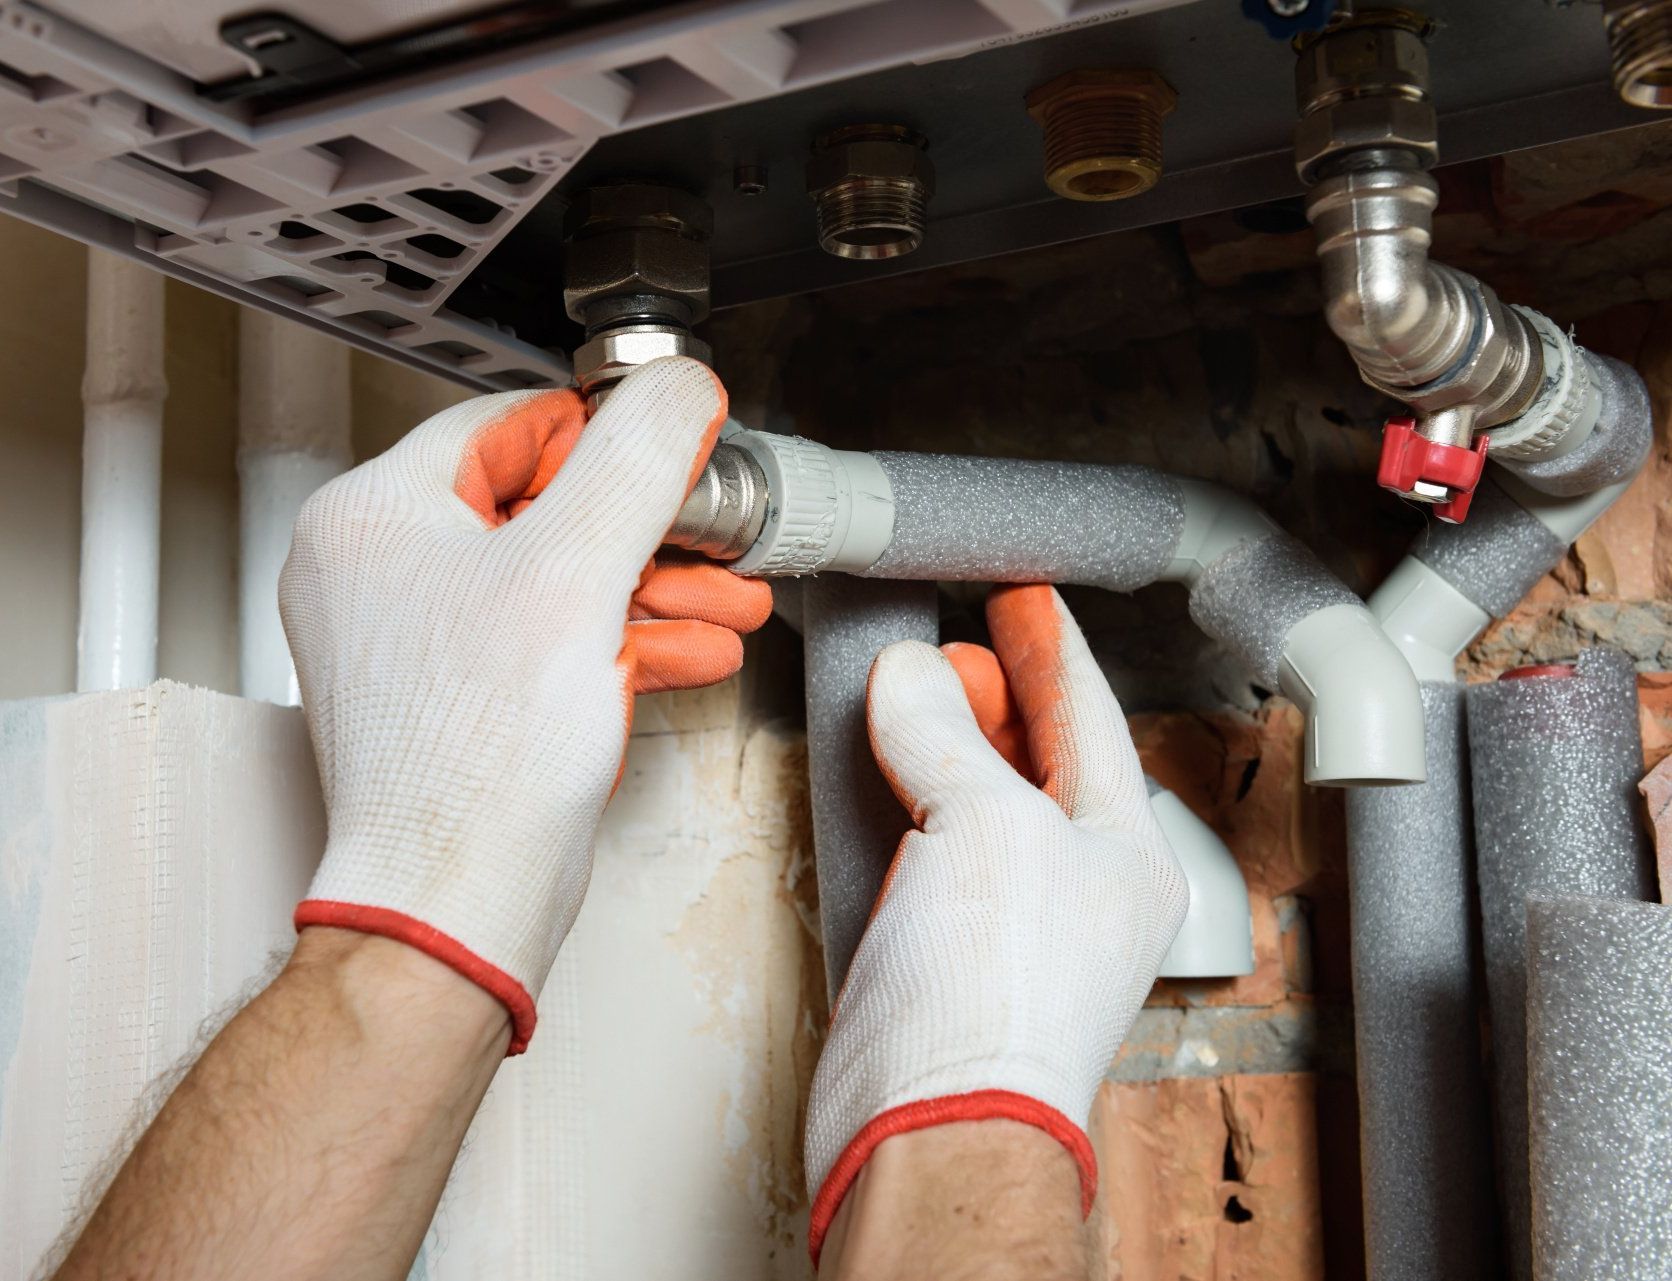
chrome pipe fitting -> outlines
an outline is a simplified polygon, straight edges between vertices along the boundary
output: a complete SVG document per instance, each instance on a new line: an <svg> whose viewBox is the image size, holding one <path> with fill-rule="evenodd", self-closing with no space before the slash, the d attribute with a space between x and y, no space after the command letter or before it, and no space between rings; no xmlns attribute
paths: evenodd
<svg viewBox="0 0 1672 1281"><path fill-rule="evenodd" d="M761 533L767 513L767 481L764 472L747 451L723 441L715 446L696 486L680 510L665 540L668 544L694 550L718 560L734 561L749 550Z"/></svg>

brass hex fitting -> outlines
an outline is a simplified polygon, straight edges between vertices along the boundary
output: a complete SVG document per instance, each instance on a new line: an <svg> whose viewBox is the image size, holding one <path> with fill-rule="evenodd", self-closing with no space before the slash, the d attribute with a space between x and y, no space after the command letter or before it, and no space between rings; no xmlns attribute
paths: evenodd
<svg viewBox="0 0 1672 1281"><path fill-rule="evenodd" d="M664 318L689 326L703 319L710 309L708 241L712 232L712 212L703 201L675 188L645 182L586 188L576 195L564 219L566 246L563 297L567 315L592 330L606 324L628 323L631 319Z"/></svg>
<svg viewBox="0 0 1672 1281"><path fill-rule="evenodd" d="M856 125L834 131L816 140L807 168L807 189L814 202L820 248L839 257L871 260L889 258L912 252L921 244L926 220L926 206L934 191L934 169L925 152L926 141L913 131L898 125Z"/></svg>
<svg viewBox="0 0 1672 1281"><path fill-rule="evenodd" d="M1428 61L1423 38L1428 29L1427 19L1405 10L1365 10L1302 42L1295 74L1297 107L1300 113L1295 132L1296 168L1303 182L1310 184L1340 156L1368 149L1396 149L1412 153L1424 169L1438 160L1436 112L1428 95Z"/></svg>
<svg viewBox="0 0 1672 1281"><path fill-rule="evenodd" d="M1672 0L1604 0L1604 19L1610 43L1614 85L1621 98L1630 105L1658 109L1672 108Z"/></svg>
<svg viewBox="0 0 1672 1281"><path fill-rule="evenodd" d="M1158 73L1147 70L1082 69L1065 73L1031 91L1025 99L1028 112L1044 129L1046 183L1057 196L1078 201L1107 201L1132 197L1153 187L1162 174L1162 119L1176 107L1177 94Z"/></svg>

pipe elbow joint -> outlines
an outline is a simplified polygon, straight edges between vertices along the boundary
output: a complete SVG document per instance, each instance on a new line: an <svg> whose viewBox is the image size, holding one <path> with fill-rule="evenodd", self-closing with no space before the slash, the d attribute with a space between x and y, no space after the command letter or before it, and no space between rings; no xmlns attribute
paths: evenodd
<svg viewBox="0 0 1672 1281"><path fill-rule="evenodd" d="M1293 626L1286 637L1279 670L1280 690L1301 708L1306 720L1304 778L1309 785L1356 786L1413 783L1426 781L1423 708L1418 683L1406 659L1362 604L1341 604L1320 609Z"/></svg>

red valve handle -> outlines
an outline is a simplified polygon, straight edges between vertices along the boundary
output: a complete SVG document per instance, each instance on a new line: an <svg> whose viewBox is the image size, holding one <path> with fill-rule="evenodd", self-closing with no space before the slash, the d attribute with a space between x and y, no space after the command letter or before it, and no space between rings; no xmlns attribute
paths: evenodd
<svg viewBox="0 0 1672 1281"><path fill-rule="evenodd" d="M1448 523L1459 524L1465 520L1484 466L1489 440L1482 434L1470 448L1429 441L1417 433L1413 417L1390 418L1385 425L1377 477L1380 487L1406 494L1419 482L1444 485L1455 493L1451 499L1434 507L1437 518Z"/></svg>

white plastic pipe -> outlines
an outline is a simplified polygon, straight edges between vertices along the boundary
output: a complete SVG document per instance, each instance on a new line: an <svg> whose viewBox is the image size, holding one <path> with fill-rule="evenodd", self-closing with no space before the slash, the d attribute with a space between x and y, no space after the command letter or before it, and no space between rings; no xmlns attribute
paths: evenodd
<svg viewBox="0 0 1672 1281"><path fill-rule="evenodd" d="M245 697L285 705L297 705L301 698L277 606L277 580L290 546L293 523L303 503L318 488L352 464L349 348L335 339L270 313L249 309L240 318L240 374L238 468L240 484L239 618L241 691Z"/></svg>
<svg viewBox="0 0 1672 1281"><path fill-rule="evenodd" d="M156 679L160 550L160 504L163 408L167 392L164 370L164 281L162 275L130 260L95 249L89 251L85 369L83 379L84 425L79 614L77 641L77 690L82 692L144 687Z"/></svg>
<svg viewBox="0 0 1672 1281"><path fill-rule="evenodd" d="M1152 810L1185 875L1190 892L1186 917L1157 973L1163 978L1213 978L1253 974L1255 967L1251 917L1247 886L1236 860L1219 836L1175 794L1148 778Z"/></svg>

